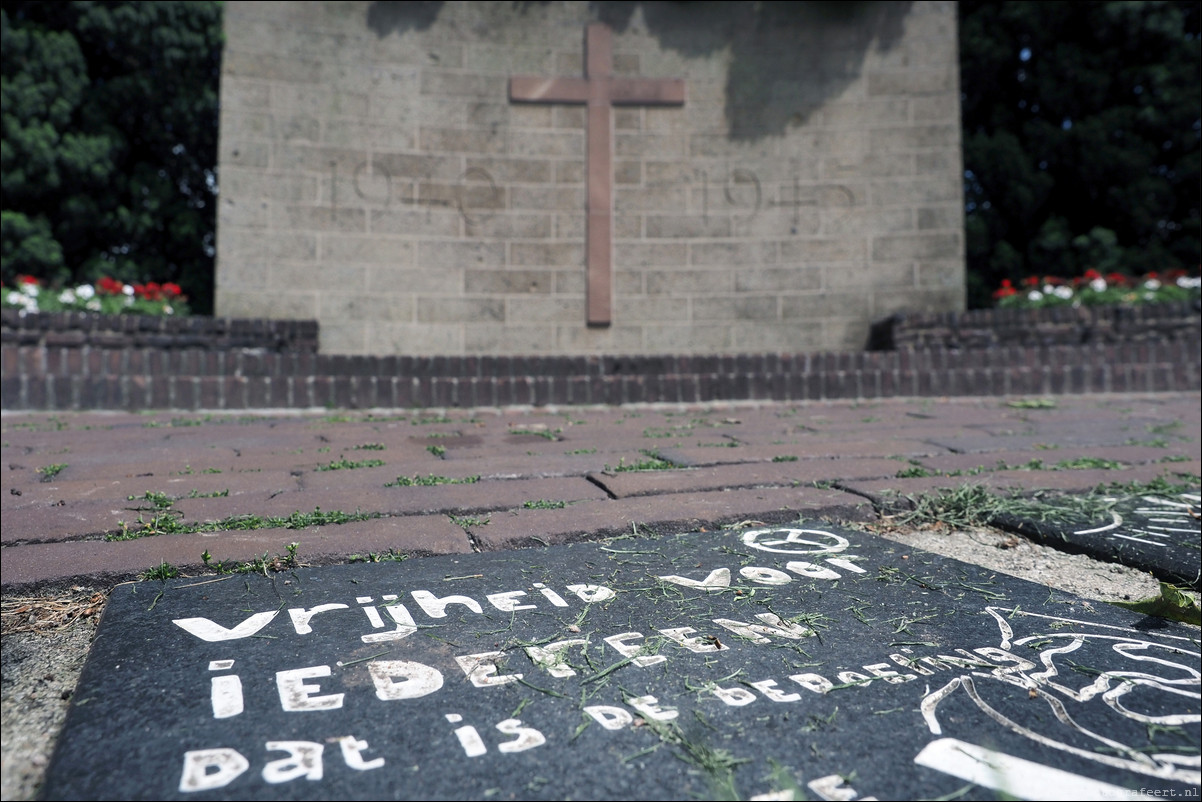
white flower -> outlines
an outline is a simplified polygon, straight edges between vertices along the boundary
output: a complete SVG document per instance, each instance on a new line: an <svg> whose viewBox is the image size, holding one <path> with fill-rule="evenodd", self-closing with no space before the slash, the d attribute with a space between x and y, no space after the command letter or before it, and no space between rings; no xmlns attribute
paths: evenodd
<svg viewBox="0 0 1202 802"><path fill-rule="evenodd" d="M92 285L88 284L84 284L76 288L75 292L78 298L85 300L93 298L95 294L95 291Z"/></svg>
<svg viewBox="0 0 1202 802"><path fill-rule="evenodd" d="M85 305L88 310L93 311L100 311L101 307L101 303L98 299L88 300Z"/></svg>
<svg viewBox="0 0 1202 802"><path fill-rule="evenodd" d="M1144 282L1144 288L1150 290L1155 290L1161 288L1161 281L1154 279L1149 279Z"/></svg>
<svg viewBox="0 0 1202 802"><path fill-rule="evenodd" d="M28 296L36 298L39 294L40 288L37 284L31 283L25 283L23 286L23 290Z"/></svg>
<svg viewBox="0 0 1202 802"><path fill-rule="evenodd" d="M163 313L166 315L170 315L174 314L174 309L169 305L163 305Z"/></svg>
<svg viewBox="0 0 1202 802"><path fill-rule="evenodd" d="M1194 277L1182 276L1177 279L1177 285L1182 288L1187 289L1194 289L1202 287L1202 277Z"/></svg>
<svg viewBox="0 0 1202 802"><path fill-rule="evenodd" d="M1107 289L1107 282L1102 278L1096 278L1091 281L1089 286L1093 291L1101 293Z"/></svg>
<svg viewBox="0 0 1202 802"><path fill-rule="evenodd" d="M1054 292L1057 297L1067 300L1073 298L1073 290L1067 286L1059 286L1054 289Z"/></svg>
<svg viewBox="0 0 1202 802"><path fill-rule="evenodd" d="M1028 298L1031 301L1036 302L1042 299L1043 294L1037 290L1034 290L1029 293Z"/></svg>
<svg viewBox="0 0 1202 802"><path fill-rule="evenodd" d="M13 290L14 291L9 291L5 298L6 302L10 304L17 305L23 304L23 299L24 297L20 292Z"/></svg>
<svg viewBox="0 0 1202 802"><path fill-rule="evenodd" d="M128 297L132 297L135 291L132 285L124 284L122 288L122 293Z"/></svg>
<svg viewBox="0 0 1202 802"><path fill-rule="evenodd" d="M63 290L59 295L58 299L60 303L67 305L75 304L76 296L74 291L68 288Z"/></svg>

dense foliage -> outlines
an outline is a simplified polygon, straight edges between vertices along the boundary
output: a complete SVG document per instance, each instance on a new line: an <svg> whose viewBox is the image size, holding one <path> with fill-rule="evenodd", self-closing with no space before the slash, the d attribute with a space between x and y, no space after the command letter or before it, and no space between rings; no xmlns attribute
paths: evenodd
<svg viewBox="0 0 1202 802"><path fill-rule="evenodd" d="M1034 277L1141 276L1184 269L1196 277L1200 258L1199 145L1201 140L1199 3L1174 1L1045 3L964 1L959 3L969 295L970 306L990 306L999 287L1025 287ZM118 282L124 286L177 285L194 311L212 312L221 13L219 2L5 2L0 13L2 40L0 270L5 288L23 291L33 286L18 276L36 277L47 292Z"/></svg>
<svg viewBox="0 0 1202 802"><path fill-rule="evenodd" d="M1195 2L988 2L968 0L960 3L960 38L970 306L990 306L992 291L1007 280L1018 286L1026 276L1081 276L1091 269L1101 274L1122 273L1136 276L1179 269L1196 272L1199 264L1199 144L1201 139L1199 5Z"/></svg>
<svg viewBox="0 0 1202 802"><path fill-rule="evenodd" d="M102 278L131 285L177 284L197 312L212 312L221 13L218 2L5 2L0 11L2 80L0 169L3 179L0 237L3 282L6 287L29 286L16 278L23 274L39 278L47 287L97 286Z"/></svg>

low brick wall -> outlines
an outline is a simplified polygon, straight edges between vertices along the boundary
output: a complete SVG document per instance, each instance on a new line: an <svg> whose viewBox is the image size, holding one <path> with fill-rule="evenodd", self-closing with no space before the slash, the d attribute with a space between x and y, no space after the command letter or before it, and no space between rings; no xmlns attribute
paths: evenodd
<svg viewBox="0 0 1202 802"><path fill-rule="evenodd" d="M1011 395L1199 390L1199 344L1176 341L1158 344L909 350L878 352L637 357L374 357L262 352L249 350L51 348L44 346L3 346L3 407L8 410L137 409L192 409L449 407L743 400L793 401L918 396Z"/></svg>
<svg viewBox="0 0 1202 802"><path fill-rule="evenodd" d="M1112 306L1052 307L1037 309L989 309L955 313L898 315L873 326L872 347L886 350L912 348L989 348L1001 346L1040 346L1131 343L1171 341L1198 341L1202 330L1202 314L1197 301L1136 306Z"/></svg>
<svg viewBox="0 0 1202 802"><path fill-rule="evenodd" d="M4 346L14 345L53 348L91 348L112 349L135 348L232 350L237 349L264 349L271 352L317 352L319 342L319 328L316 320L279 320L192 316L178 318L137 315L106 315L76 312L22 314L20 309L2 309L0 313L0 335Z"/></svg>
<svg viewBox="0 0 1202 802"><path fill-rule="evenodd" d="M1202 390L1202 352L1195 310L1193 324L1158 328L1150 322L1132 342L967 346L965 318L980 322L990 317L973 313L951 317L905 318L894 330L907 345L899 349L792 354L585 356L343 356L318 353L316 322L193 318L170 319L67 314L21 316L4 310L1 378L4 410L202 409L451 407L745 400L795 401L862 398L1182 391ZM991 317L1004 331L989 342L1004 339L1009 311ZM1058 327L1060 310L1041 310Z"/></svg>

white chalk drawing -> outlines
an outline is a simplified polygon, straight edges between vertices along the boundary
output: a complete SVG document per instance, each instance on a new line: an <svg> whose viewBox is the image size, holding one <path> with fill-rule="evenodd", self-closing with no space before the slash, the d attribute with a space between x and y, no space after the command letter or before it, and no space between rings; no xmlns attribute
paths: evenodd
<svg viewBox="0 0 1202 802"><path fill-rule="evenodd" d="M1202 758L1196 754L1153 752L1122 742L1119 723L1100 732L1081 726L1072 715L1081 705L1101 704L1118 717L1149 727L1187 727L1196 732L1200 721L1199 704L1202 699L1197 641L1187 637L1163 635L1149 636L1139 630L988 606L985 611L998 623L1001 650L1032 649L1040 664L1003 671L973 671L958 676L924 696L920 708L931 735L944 736L945 725L939 717L939 705L959 690L999 726L1047 747L1105 765L1154 778L1198 785L1202 780ZM1018 721L1002 711L1008 698L1023 698L1045 702ZM960 777L953 766L931 765ZM923 760L938 762L938 751L926 754ZM1015 627L1025 627L1030 634L1015 635ZM1095 666L1114 666L1119 659L1119 668L1091 669ZM973 734L985 738L978 726Z"/></svg>
<svg viewBox="0 0 1202 802"><path fill-rule="evenodd" d="M1008 797L1033 800L1088 800L1125 801L1134 798L1131 790L952 738L942 738L928 744L915 759L915 763L947 773L974 784L1001 791Z"/></svg>
<svg viewBox="0 0 1202 802"><path fill-rule="evenodd" d="M279 610L253 613L230 629L204 617L173 619L172 623L201 640L208 642L232 641L252 637L276 620ZM485 608L479 600L463 595L438 596L427 590L415 590L409 594L424 615L435 621L446 618L450 606L457 614L466 611L483 616ZM395 625L394 629L361 635L363 643L377 643L404 639L418 631L418 625L409 609L397 594L382 594L381 599L385 610ZM296 636L314 633L314 619L321 616L319 627L338 626L326 620L326 614L355 609L345 603L328 603L309 608L289 608L288 619ZM489 594L485 598L489 605L498 610L508 612L537 609L533 595L523 589ZM571 584L566 586L568 593L586 604L602 602L612 599L617 595L611 588L590 584ZM369 595L354 598L373 629L384 629L388 626ZM570 604L560 594L540 583L534 583L534 587L553 607L566 607ZM335 618L344 626L345 620Z"/></svg>
<svg viewBox="0 0 1202 802"><path fill-rule="evenodd" d="M1175 534L1200 534L1198 510L1202 497L1197 494L1179 494L1176 500L1155 496L1143 496L1140 500L1144 506L1136 506L1133 511L1147 521L1139 525L1125 524L1123 517L1117 512L1111 511L1112 521L1102 526L1074 531L1075 535L1105 535L1107 539L1119 539L1162 548L1172 544ZM1119 500L1112 498L1105 501L1113 502Z"/></svg>
<svg viewBox="0 0 1202 802"><path fill-rule="evenodd" d="M833 554L846 550L849 545L848 539L840 535L820 530L789 528L766 529L749 530L743 533L742 539L744 544L752 548L768 552L782 554L808 554L812 555Z"/></svg>
<svg viewBox="0 0 1202 802"><path fill-rule="evenodd" d="M211 678L211 703L215 719L220 719L240 715L244 710L244 700L241 679L238 675L224 675ZM232 659L210 661L209 671L226 671L232 669L236 660Z"/></svg>
<svg viewBox="0 0 1202 802"><path fill-rule="evenodd" d="M865 570L856 564L857 556L843 553L850 544L846 537L820 530L785 528L773 528L749 530L742 535L743 544L761 551L779 554L817 557L829 554L844 554L838 557L826 556L823 561L851 573L864 574ZM838 580L843 577L839 572L817 563L801 560L790 560L785 565L787 572L772 567L744 566L739 569L739 577L755 584L776 586L787 585L795 580L791 574L810 579ZM730 568L721 567L711 570L703 579L674 575L660 575L658 580L681 586L709 591L721 591L730 587L732 576Z"/></svg>
<svg viewBox="0 0 1202 802"><path fill-rule="evenodd" d="M820 798L832 802L849 802L856 799L858 795L854 788L848 784L847 778L837 775L828 775L808 782L807 787ZM794 797L790 795L790 800ZM863 798L867 800L873 798Z"/></svg>
<svg viewBox="0 0 1202 802"><path fill-rule="evenodd" d="M1164 782L1202 784L1202 761L1195 747L1173 751L1178 729L1195 733L1201 720L1202 674L1197 639L993 606L981 608L999 634L984 646L921 653L899 643L851 666L830 664L820 673L749 675L737 681L721 666L755 648L822 646L808 616L747 609L665 628L650 620L622 622L630 631L587 633L574 626L561 634L501 650L447 655L454 663L430 665L387 653L420 630L452 620L468 624L493 612L539 620L556 608L586 612L588 604L622 605L624 590L563 579L553 587L541 582L514 589L492 586L444 596L418 587L407 592L345 597L344 601L262 611L243 609L221 623L198 617L172 619L179 637L220 644L220 653L206 656L198 689L208 695L212 719L247 724L271 707L318 724L352 705L347 701L372 697L405 716L409 700L435 696L453 704L464 692L501 695L518 683L586 674L603 665L650 669L648 676L693 669L699 657L731 679L709 685L713 698L727 708L750 708L759 716L781 706L805 707L829 692L876 694L905 687L909 699L921 698L919 710L932 738L913 759L918 765L1019 798L1127 798L1118 786L1000 751L1006 739L1028 738L1053 765L1069 756ZM849 538L829 531L796 527L766 527L729 535L765 565L696 566L694 576L662 575L656 578L686 598L733 590L744 597L766 588L823 589L851 574L864 574ZM189 793L220 788L253 769L269 784L322 780L323 761L365 772L407 758L372 731L306 740L263 739L253 751L217 745L185 751L179 789ZM553 728L540 733L509 709L475 722L456 712L443 712L455 753L471 759L490 754L519 755L565 736ZM682 714L666 698L623 694L582 709L606 733L652 721L674 721ZM252 663L237 656L238 641L254 637L287 641L287 662L274 672L274 694L244 692L243 682L256 683ZM355 642L382 645L367 657L307 665L291 662L316 635L334 631ZM807 791L825 800L865 800L842 774L808 779ZM616 653L596 664L581 653L593 646ZM1155 505L1168 520L1190 502ZM1083 727L1081 710L1106 724ZM790 798L775 790L760 799ZM971 725L969 733L949 731Z"/></svg>
<svg viewBox="0 0 1202 802"><path fill-rule="evenodd" d="M494 728L505 734L516 736L513 740L498 744L498 751L505 753L517 753L546 744L546 737L536 729L522 726L521 720L511 718L496 724ZM488 747L476 728L470 725L466 725L453 730L467 757L478 757L487 753ZM461 715L452 713L444 716L449 723L458 723L464 720Z"/></svg>
<svg viewBox="0 0 1202 802"><path fill-rule="evenodd" d="M245 619L233 628L226 628L206 618L201 617L177 619L172 622L197 637L207 642L215 642L240 639L252 636L269 623L274 620L279 610L262 612L254 614Z"/></svg>

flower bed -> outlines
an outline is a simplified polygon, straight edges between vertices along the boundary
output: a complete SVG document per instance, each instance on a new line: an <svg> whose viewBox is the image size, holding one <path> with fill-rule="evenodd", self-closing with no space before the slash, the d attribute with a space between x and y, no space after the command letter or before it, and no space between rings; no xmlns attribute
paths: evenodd
<svg viewBox="0 0 1202 802"><path fill-rule="evenodd" d="M1185 270L1174 270L1163 274L1150 272L1140 277L1132 277L1119 273L1102 274L1092 268L1079 278L1067 279L1051 276L1031 276L1021 282L1021 288L1014 286L1007 278L993 295L997 308L1042 308L1058 306L1102 306L1160 304L1198 299L1202 286L1202 277L1189 275Z"/></svg>
<svg viewBox="0 0 1202 802"><path fill-rule="evenodd" d="M186 298L178 285L170 282L163 283L129 284L107 277L100 278L95 285L85 284L70 288L46 288L38 278L23 275L18 277L14 288L0 286L0 305L27 313L88 312L103 314L133 314L153 316L184 316L190 313Z"/></svg>

